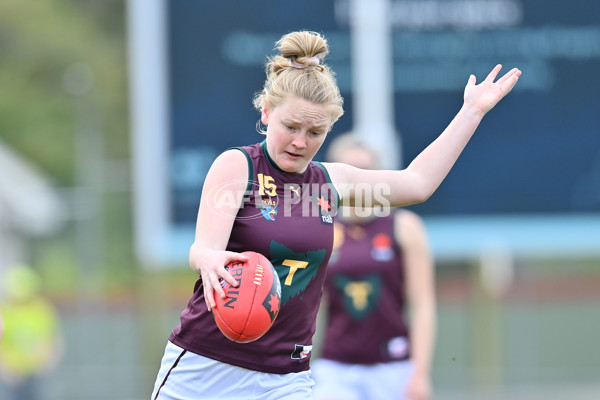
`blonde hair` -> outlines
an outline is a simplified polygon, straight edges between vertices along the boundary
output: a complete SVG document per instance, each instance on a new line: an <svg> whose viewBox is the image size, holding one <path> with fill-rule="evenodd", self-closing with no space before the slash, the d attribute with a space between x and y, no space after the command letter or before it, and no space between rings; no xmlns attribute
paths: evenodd
<svg viewBox="0 0 600 400"><path fill-rule="evenodd" d="M332 126L343 114L343 99L338 88L334 72L326 65L321 63L329 51L326 39L318 33L309 31L297 31L285 35L275 44L280 54L268 59L265 66L266 80L262 91L256 94L253 100L254 107L260 112L267 104L271 108L277 107L291 95L321 105L327 106L332 118Z"/></svg>

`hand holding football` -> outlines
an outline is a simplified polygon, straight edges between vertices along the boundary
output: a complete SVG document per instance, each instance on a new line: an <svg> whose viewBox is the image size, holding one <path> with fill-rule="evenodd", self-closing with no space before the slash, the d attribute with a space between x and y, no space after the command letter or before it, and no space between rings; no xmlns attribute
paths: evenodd
<svg viewBox="0 0 600 400"><path fill-rule="evenodd" d="M275 269L268 259L259 253L249 251L241 253L249 258L247 262L233 261L226 266L230 273L238 283L238 287L233 287L223 280L222 285L226 298L215 297L216 305L212 310L217 326L226 337L235 342L246 343L259 339L269 330L278 314L281 300L281 287L279 278Z"/></svg>

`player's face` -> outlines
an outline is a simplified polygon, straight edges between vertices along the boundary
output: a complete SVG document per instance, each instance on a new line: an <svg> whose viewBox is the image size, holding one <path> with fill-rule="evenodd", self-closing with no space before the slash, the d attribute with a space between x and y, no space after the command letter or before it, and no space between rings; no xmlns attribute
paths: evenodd
<svg viewBox="0 0 600 400"><path fill-rule="evenodd" d="M261 119L262 123L267 126L267 148L270 156L280 169L287 172L304 172L324 141L330 128L332 119L325 105L320 105L295 97L290 97L280 105L271 109L266 108L262 110Z"/></svg>

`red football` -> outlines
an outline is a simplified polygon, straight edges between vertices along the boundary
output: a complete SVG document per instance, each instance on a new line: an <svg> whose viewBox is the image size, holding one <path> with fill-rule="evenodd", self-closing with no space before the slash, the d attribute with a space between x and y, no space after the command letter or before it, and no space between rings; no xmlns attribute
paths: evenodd
<svg viewBox="0 0 600 400"><path fill-rule="evenodd" d="M276 271L268 259L260 253L248 251L242 253L250 258L247 262L233 261L226 266L229 272L239 283L237 287L233 287L223 280L220 282L227 297L221 298L215 294L216 305L212 310L217 325L223 334L232 341L243 343L254 341L261 337L269 330L278 314L281 300L281 285Z"/></svg>

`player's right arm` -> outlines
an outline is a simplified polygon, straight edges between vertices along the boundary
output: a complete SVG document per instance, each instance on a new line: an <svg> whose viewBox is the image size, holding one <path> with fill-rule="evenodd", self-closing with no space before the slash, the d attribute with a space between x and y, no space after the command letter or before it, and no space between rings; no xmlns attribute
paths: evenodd
<svg viewBox="0 0 600 400"><path fill-rule="evenodd" d="M233 260L247 261L247 257L238 253L226 251L227 245L235 218L241 205L248 182L248 164L245 156L240 150L228 150L217 157L213 163L207 175L203 186L196 226L195 240L190 249L189 260L191 269L202 278L205 300L209 311L215 306L214 291L220 296L224 298L225 294L219 282L220 277L233 286L237 286L237 282L224 267Z"/></svg>

